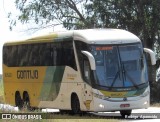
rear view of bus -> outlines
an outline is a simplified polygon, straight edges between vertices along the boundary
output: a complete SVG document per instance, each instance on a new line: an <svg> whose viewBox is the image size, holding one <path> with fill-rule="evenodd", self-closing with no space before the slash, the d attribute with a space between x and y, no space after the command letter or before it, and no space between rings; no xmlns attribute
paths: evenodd
<svg viewBox="0 0 160 122"><path fill-rule="evenodd" d="M93 91L94 111L115 111L119 110L122 116L129 115L131 114L132 109L148 108L150 103L150 90L147 71L147 66L144 51L150 54L152 63L154 66L155 62L155 55L151 50L147 49L143 49L142 44L138 37L126 31L120 30L102 30L99 34L97 31L97 35L91 34L93 35L88 36L89 44L86 45L87 49L82 48L82 53L88 57L92 71L90 73L87 67L84 71L84 77L89 80L92 75L91 85L92 83Z"/></svg>

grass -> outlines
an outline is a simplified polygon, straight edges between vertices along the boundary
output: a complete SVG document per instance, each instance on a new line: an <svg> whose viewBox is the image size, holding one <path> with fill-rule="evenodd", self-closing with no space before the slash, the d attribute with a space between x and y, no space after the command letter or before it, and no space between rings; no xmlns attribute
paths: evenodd
<svg viewBox="0 0 160 122"><path fill-rule="evenodd" d="M106 119L108 120L104 119L57 119L55 120L49 120L49 122L107 122L105 121L113 122L117 122L118 120L113 119L115 120L111 119ZM48 121L48 120L47 119L47 121Z"/></svg>
<svg viewBox="0 0 160 122"><path fill-rule="evenodd" d="M105 122L107 121L112 122L116 122L120 121L119 118L113 118L113 119L109 117L102 117L90 115L91 116L87 116L73 115L75 116L66 114L60 115L62 114L49 113L45 113L40 115L42 115L42 119L43 120L31 120L33 119L27 120L28 119L24 120L26 119L20 120L22 119L15 119L8 121L11 122L91 122L89 121L96 122ZM13 115L14 114L22 115L20 114L23 113L23 115L31 114L34 115L38 115L42 112L38 112L38 114L35 110L35 112L30 112L30 113L26 111L21 111L16 113L12 112L10 112L8 113ZM43 119L44 118L48 118L49 115L51 117L49 118L54 118L52 119ZM5 122L9 122L7 121L9 120L5 121Z"/></svg>
<svg viewBox="0 0 160 122"><path fill-rule="evenodd" d="M160 107L160 103L154 103L150 105L152 106L150 107Z"/></svg>
<svg viewBox="0 0 160 122"><path fill-rule="evenodd" d="M117 122L117 120L107 120L103 119L105 120L98 119L94 120L96 119L47 119L45 120L10 120L9 122ZM7 121L1 121L4 122L8 122L8 119Z"/></svg>
<svg viewBox="0 0 160 122"><path fill-rule="evenodd" d="M0 104L3 103L4 103L4 95L3 82L1 78L0 81Z"/></svg>

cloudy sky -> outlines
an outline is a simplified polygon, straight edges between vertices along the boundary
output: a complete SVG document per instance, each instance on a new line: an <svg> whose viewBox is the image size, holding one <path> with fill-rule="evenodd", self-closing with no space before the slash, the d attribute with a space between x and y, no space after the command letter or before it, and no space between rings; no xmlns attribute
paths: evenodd
<svg viewBox="0 0 160 122"><path fill-rule="evenodd" d="M2 72L2 47L5 42L10 41L20 40L25 39L36 36L44 34L51 32L53 32L53 28L46 28L48 29L38 31L34 33L30 33L25 30L30 29L28 28L32 27L32 23L31 25L27 24L29 25L22 25L21 23L17 23L17 26L12 29L14 30L10 31L9 26L9 19L7 17L9 12L12 12L13 17L17 15L19 11L17 10L16 9L14 2L16 0L0 0L0 75ZM60 31L65 29L61 27L63 26L58 26L54 28L54 31Z"/></svg>

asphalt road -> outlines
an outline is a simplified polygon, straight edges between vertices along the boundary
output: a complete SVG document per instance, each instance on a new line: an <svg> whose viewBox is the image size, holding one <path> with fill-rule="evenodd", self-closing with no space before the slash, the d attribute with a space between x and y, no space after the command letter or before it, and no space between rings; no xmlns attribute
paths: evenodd
<svg viewBox="0 0 160 122"><path fill-rule="evenodd" d="M103 116L108 118L106 119L113 119L111 118L117 119L121 121L127 121L136 122L134 121L138 122L136 121L144 122L142 121L149 122L153 121L156 122L160 122L160 107L150 107L147 109L140 109L132 110L132 114L129 116L127 117L126 115L125 119L121 118L121 116L119 112L106 112L90 113L98 116ZM0 109L3 113L3 111L8 112L16 112L19 110L17 109L19 108L8 105L0 104ZM50 113L59 112L59 110L57 109L42 109L42 112L46 113L47 112L52 112Z"/></svg>
<svg viewBox="0 0 160 122"><path fill-rule="evenodd" d="M144 122L142 121L149 122L154 121L154 122L158 121L156 122L160 122L160 107L150 107L147 109L138 109L132 110L132 114L130 116L126 116L125 119L122 120L127 121L138 122L136 121L140 122ZM96 113L96 115L105 116L110 116L118 119L122 119L120 116L120 112L98 112L100 113Z"/></svg>

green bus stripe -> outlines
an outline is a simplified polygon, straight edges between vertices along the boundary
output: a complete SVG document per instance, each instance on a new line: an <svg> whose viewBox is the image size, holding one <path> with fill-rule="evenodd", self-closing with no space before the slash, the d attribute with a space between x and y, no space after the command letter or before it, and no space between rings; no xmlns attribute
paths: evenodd
<svg viewBox="0 0 160 122"><path fill-rule="evenodd" d="M46 76L45 76L41 92L40 96L40 100L45 101L51 101L55 100L58 95L60 88L64 72L65 66L51 66L47 68L46 71Z"/></svg>

